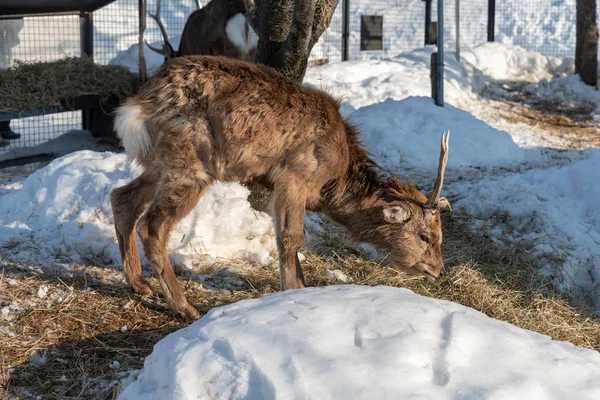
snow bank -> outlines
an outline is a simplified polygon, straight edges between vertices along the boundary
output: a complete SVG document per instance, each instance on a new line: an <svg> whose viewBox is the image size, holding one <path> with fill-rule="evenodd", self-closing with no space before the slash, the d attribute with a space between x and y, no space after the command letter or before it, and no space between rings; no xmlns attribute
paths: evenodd
<svg viewBox="0 0 600 400"><path fill-rule="evenodd" d="M354 61L330 64L308 69L304 80L305 84L324 90L336 97L341 98L344 104L357 108L383 101L389 98L396 100L401 100L409 96L431 96L430 77L430 57L433 49L425 48L400 54L391 59L379 60ZM458 63L453 57L447 57L445 65L445 102L456 106L473 103L477 98L477 94L483 89L481 73L471 65Z"/></svg>
<svg viewBox="0 0 600 400"><path fill-rule="evenodd" d="M527 93L534 94L549 101L557 101L566 104L576 104L589 103L595 105L596 109L596 114L600 114L600 91L593 87L584 83L578 75L572 75L567 77L556 78L551 80L543 79L538 82L532 83L526 86L523 90Z"/></svg>
<svg viewBox="0 0 600 400"><path fill-rule="evenodd" d="M139 70L139 44L133 44L128 49L118 52L116 57L112 59L107 63L110 65L119 65L127 67L132 72L137 73ZM164 60L164 56L159 54L152 50L144 43L144 55L148 74L152 74L155 70L163 64ZM178 35L168 39L171 45L174 49L178 49L181 38L182 36ZM149 43L156 48L160 48L164 45L163 41Z"/></svg>
<svg viewBox="0 0 600 400"><path fill-rule="evenodd" d="M117 264L121 262L115 234L109 196L112 190L127 183L140 172L136 167L128 165L124 154L103 153L80 151L58 159L26 178L21 189L12 191L2 197L0 203L0 243L12 242L18 245L14 248L3 252L4 259L39 262L56 259L75 262L87 259L100 259ZM191 256L206 254L213 257L250 258L265 264L272 262L269 252L275 251L274 235L270 216L266 214L253 211L247 200L249 191L240 185L216 183L204 195L195 209L174 230L168 246L179 264L191 264Z"/></svg>
<svg viewBox="0 0 600 400"><path fill-rule="evenodd" d="M555 399L566 398L589 399L600 398L600 354L492 319L472 309L453 303L419 296L408 290L386 287L364 287L347 285L288 291L213 309L205 316L188 327L171 334L156 344L153 353L146 359L141 373L119 396L120 400L185 399L404 399L408 398L447 399Z"/></svg>
<svg viewBox="0 0 600 400"><path fill-rule="evenodd" d="M567 260L556 271L548 271L554 278L560 290L577 292L582 289L591 293L596 300L596 304L600 310L600 188L597 171L600 171L600 150L589 150L591 158L558 168L538 169L494 179L488 179L460 187L453 185L459 199L452 204L457 212L484 218L489 218L494 215L509 215L509 224L518 229L508 237L508 232L497 231L497 235L517 241L528 239L540 240L535 250L541 255L548 253L555 255L567 254Z"/></svg>
<svg viewBox="0 0 600 400"><path fill-rule="evenodd" d="M470 64L481 71L489 78L496 80L516 80L537 81L543 79L549 79L555 76L563 75L574 72L574 62L572 58L548 57L534 51L529 51L521 47L509 44L495 43L486 43L467 51L461 52L461 60Z"/></svg>
<svg viewBox="0 0 600 400"><path fill-rule="evenodd" d="M359 125L363 136L363 141L381 164L389 168L410 166L433 169L437 168L440 148L440 138L443 130L451 129L449 168L514 164L525 160L524 152L513 141L508 133L496 130L468 113L448 105L444 107L437 107L431 98L421 97L410 97L401 101L389 100L362 108L351 114L351 120Z"/></svg>

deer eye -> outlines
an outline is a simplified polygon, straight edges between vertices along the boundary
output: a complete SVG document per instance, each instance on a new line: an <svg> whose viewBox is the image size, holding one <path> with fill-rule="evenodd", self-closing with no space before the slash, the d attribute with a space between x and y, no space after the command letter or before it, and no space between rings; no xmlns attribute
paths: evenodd
<svg viewBox="0 0 600 400"><path fill-rule="evenodd" d="M422 234L421 233L420 238L421 240L426 243L429 244L430 240L429 239L426 235Z"/></svg>

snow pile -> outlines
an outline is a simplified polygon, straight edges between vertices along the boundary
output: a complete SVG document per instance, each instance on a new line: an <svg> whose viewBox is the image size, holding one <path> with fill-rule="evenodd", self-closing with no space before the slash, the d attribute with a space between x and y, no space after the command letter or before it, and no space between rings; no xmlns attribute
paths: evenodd
<svg viewBox="0 0 600 400"><path fill-rule="evenodd" d="M55 160L26 179L21 189L9 192L0 200L0 243L13 242L18 246L3 253L4 258L19 261L32 261L39 263L43 260L57 259L74 262L94 258L120 264L120 256L115 234L109 196L112 190L127 183L140 172L136 167L128 165L124 154L103 153L80 151ZM204 195L195 209L175 229L168 245L178 263L189 264L192 258L186 256L207 254L213 257L250 258L266 265L272 261L269 253L275 251L274 235L270 217L266 214L253 211L247 200L249 191L240 185L216 183Z"/></svg>
<svg viewBox="0 0 600 400"><path fill-rule="evenodd" d="M600 114L600 91L591 86L584 83L578 75L572 75L567 77L556 78L551 80L544 79L530 84L524 88L524 92L537 95L538 97L546 99L550 101L556 101L571 105L576 104L588 103L593 104L596 108L596 114Z"/></svg>
<svg viewBox="0 0 600 400"><path fill-rule="evenodd" d="M119 65L127 67L132 73L137 73L139 69L139 44L133 44L128 49L118 52L117 56L108 62L109 65ZM164 56L157 53L152 50L144 43L144 55L148 74L152 74L155 70L163 64L164 60ZM178 49L181 38L182 36L178 35L169 39L170 44L174 49ZM160 48L164 45L164 41L158 41L149 44L156 48Z"/></svg>
<svg viewBox="0 0 600 400"><path fill-rule="evenodd" d="M494 215L509 215L508 223L517 229L509 239L516 241L527 239L540 240L535 250L541 255L548 253L555 255L567 254L569 259L556 271L548 271L555 279L559 289L566 291L577 291L582 289L591 293L600 309L600 187L597 173L600 169L600 150L590 150L588 159L558 168L536 169L525 172L454 187L460 200L453 204L457 212L484 218L489 218ZM506 238L507 232L498 231L496 236Z"/></svg>
<svg viewBox="0 0 600 400"><path fill-rule="evenodd" d="M425 48L400 54L391 59L381 60L353 61L334 64L330 64L308 69L304 80L305 84L324 90L334 96L342 99L343 104L356 108L380 102L388 98L400 100L410 96L431 96L430 75L430 57L433 49ZM448 57L445 64L445 102L456 106L474 103L477 99L477 95L483 88L483 81L481 72L468 63L459 63L452 57ZM351 112L353 108L347 108L343 113Z"/></svg>
<svg viewBox="0 0 600 400"><path fill-rule="evenodd" d="M214 309L190 326L171 334L157 343L136 380L128 385L119 396L120 400L185 399L395 399L412 398L445 399L517 399L600 398L600 354L492 319L472 309L453 303L419 296L408 290L386 287L366 287L345 285L282 292Z"/></svg>
<svg viewBox="0 0 600 400"><path fill-rule="evenodd" d="M574 72L574 61L570 58L547 57L537 52L527 50L521 47L513 45L497 43L486 43L467 51L461 52L461 61L468 63L478 69L489 78L496 80L516 80L537 81L543 79L549 79L555 76L564 76L565 74Z"/></svg>
<svg viewBox="0 0 600 400"><path fill-rule="evenodd" d="M351 120L359 125L363 134L363 141L381 164L389 168L410 166L437 169L440 149L440 138L443 130L451 130L450 148L451 155L448 162L448 168L514 164L524 160L524 152L513 141L509 134L495 129L468 113L448 105L444 107L437 107L431 98L421 97L411 97L401 101L389 100L359 109L351 115Z"/></svg>

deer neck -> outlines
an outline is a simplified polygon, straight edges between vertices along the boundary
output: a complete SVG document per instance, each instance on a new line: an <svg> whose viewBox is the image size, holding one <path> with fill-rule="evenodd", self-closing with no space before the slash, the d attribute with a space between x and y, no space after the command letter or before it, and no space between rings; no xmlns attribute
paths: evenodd
<svg viewBox="0 0 600 400"><path fill-rule="evenodd" d="M352 160L345 175L330 184L323 193L322 211L333 220L347 228L357 240L370 241L369 234L380 221L380 214L376 211L381 207L382 201L379 196L384 183L377 173L377 166L367 158L362 160Z"/></svg>

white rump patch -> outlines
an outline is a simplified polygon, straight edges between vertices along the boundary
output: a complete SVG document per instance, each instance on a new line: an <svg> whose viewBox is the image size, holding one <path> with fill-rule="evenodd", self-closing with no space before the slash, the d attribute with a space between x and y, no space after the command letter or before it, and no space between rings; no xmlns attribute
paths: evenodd
<svg viewBox="0 0 600 400"><path fill-rule="evenodd" d="M248 53L253 49L257 47L258 37L250 25L246 23L246 18L243 14L239 13L229 19L226 25L226 33L229 40L243 52Z"/></svg>
<svg viewBox="0 0 600 400"><path fill-rule="evenodd" d="M116 116L114 126L118 136L121 140L126 151L131 158L134 158L140 154L146 153L151 149L150 138L147 131L143 114L142 107L137 104L127 104L116 109Z"/></svg>

